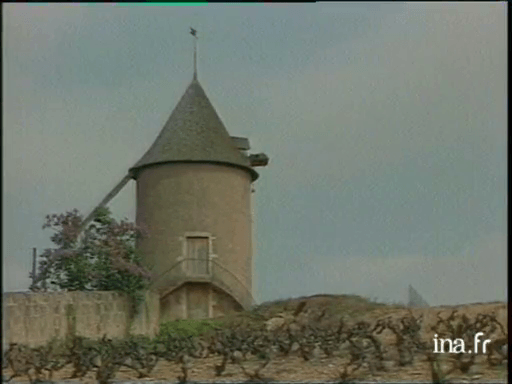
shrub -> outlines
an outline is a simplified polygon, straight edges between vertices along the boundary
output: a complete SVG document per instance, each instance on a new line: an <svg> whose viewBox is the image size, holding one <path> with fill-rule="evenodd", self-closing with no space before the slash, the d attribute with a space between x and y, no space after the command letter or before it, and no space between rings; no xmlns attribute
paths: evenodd
<svg viewBox="0 0 512 384"><path fill-rule="evenodd" d="M118 222L113 219L108 208L103 207L96 210L93 222L83 229L83 218L77 210L58 215L47 215L43 229L48 228L55 231L50 240L56 245L55 249L46 249L42 255L39 264L39 271L31 290L44 290L48 288L71 291L117 291L124 292L132 298L134 311L143 299L142 291L146 289L151 276L149 272L142 266L141 257L136 250L135 243L138 237L143 235L142 231L132 223L125 221ZM50 287L46 287L49 280Z"/></svg>
<svg viewBox="0 0 512 384"><path fill-rule="evenodd" d="M222 328L223 322L217 319L188 319L186 320L178 320L165 322L161 324L158 336L159 339L169 337L167 336L176 337L192 337L199 336L214 330Z"/></svg>

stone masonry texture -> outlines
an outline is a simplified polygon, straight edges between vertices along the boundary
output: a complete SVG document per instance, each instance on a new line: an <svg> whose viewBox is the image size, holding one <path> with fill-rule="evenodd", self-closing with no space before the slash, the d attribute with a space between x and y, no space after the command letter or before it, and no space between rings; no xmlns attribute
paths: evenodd
<svg viewBox="0 0 512 384"><path fill-rule="evenodd" d="M63 338L67 335L74 332L78 335L90 338L100 338L105 334L109 337L125 337L129 331L133 334L140 334L153 336L158 332L159 318L159 298L155 293L147 292L143 303L137 315L130 322L129 298L119 293L113 292L59 292L37 293L3 293L2 316L2 346L4 350L12 342L34 346L42 345L54 338Z"/></svg>

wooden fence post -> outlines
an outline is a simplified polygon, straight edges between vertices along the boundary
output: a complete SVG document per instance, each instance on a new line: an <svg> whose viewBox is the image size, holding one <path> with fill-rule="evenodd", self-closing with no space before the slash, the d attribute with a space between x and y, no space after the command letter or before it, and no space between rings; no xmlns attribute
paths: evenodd
<svg viewBox="0 0 512 384"><path fill-rule="evenodd" d="M37 268L36 269L37 259L37 250L34 246L33 250L33 254L32 273L32 287L35 287L36 278L36 274Z"/></svg>

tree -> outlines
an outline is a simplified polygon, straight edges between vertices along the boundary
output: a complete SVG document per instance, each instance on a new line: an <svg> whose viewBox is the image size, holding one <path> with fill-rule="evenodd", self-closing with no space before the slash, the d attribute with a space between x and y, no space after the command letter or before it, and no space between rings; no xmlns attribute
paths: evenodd
<svg viewBox="0 0 512 384"><path fill-rule="evenodd" d="M147 288L152 275L141 265L141 258L136 249L135 244L137 238L144 235L144 231L128 221L117 222L112 216L108 208L98 208L95 213L95 218L86 228L82 230L83 217L78 210L69 211L64 214L57 214L47 215L42 229L51 229L55 232L51 237L51 241L55 244L55 248L46 249L40 257L37 276L31 290L35 291L48 289L47 284L49 280L51 290L82 291L118 291L126 293L132 298L135 308L142 299L142 291Z"/></svg>

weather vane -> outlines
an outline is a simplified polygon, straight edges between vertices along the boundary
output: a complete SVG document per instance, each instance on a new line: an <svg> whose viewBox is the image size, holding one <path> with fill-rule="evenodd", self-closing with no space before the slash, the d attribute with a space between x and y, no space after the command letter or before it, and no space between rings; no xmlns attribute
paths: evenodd
<svg viewBox="0 0 512 384"><path fill-rule="evenodd" d="M190 28L190 33L194 38L194 72L193 76L194 80L197 80L197 37L197 30L191 27Z"/></svg>

